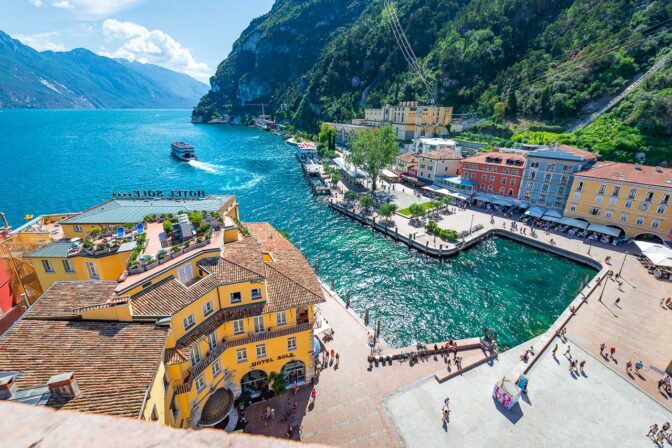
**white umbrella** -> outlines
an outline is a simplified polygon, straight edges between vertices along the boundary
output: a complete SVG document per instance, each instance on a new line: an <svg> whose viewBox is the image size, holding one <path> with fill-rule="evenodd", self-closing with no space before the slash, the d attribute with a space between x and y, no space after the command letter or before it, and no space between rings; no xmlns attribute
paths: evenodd
<svg viewBox="0 0 672 448"><path fill-rule="evenodd" d="M672 267L672 254L650 253L644 253L647 258L655 265L661 267Z"/></svg>
<svg viewBox="0 0 672 448"><path fill-rule="evenodd" d="M653 253L660 254L664 254L672 257L672 249L660 244L643 241L635 241L635 243L643 254Z"/></svg>

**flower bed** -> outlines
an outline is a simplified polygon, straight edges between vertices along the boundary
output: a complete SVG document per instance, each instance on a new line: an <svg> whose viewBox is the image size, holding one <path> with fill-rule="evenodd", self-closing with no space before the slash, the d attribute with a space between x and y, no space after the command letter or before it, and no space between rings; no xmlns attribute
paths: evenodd
<svg viewBox="0 0 672 448"><path fill-rule="evenodd" d="M427 233L433 234L446 241L456 241L458 238L458 234L456 230L450 229L444 229L438 226L435 221L429 221L425 227Z"/></svg>

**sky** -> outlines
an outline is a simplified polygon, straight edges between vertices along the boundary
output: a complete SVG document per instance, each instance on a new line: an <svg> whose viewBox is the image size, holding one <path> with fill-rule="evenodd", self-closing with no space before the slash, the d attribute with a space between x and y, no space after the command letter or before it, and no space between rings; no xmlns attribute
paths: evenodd
<svg viewBox="0 0 672 448"><path fill-rule="evenodd" d="M49 50L66 51L75 48L85 48L102 55L156 64L191 76L206 83L219 64L230 52L234 42L253 18L263 15L270 10L274 0L0 0L2 4L0 15L0 29L15 38L39 51Z"/></svg>

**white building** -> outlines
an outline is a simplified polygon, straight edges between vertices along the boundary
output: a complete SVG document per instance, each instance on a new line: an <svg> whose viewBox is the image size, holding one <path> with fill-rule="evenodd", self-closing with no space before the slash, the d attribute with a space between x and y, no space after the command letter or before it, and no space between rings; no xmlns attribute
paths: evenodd
<svg viewBox="0 0 672 448"><path fill-rule="evenodd" d="M434 182L437 177L446 177L456 176L461 165L462 156L455 151L449 150L440 150L424 153L418 155L417 177L422 180L427 180Z"/></svg>
<svg viewBox="0 0 672 448"><path fill-rule="evenodd" d="M459 148L454 140L441 138L417 138L413 140L414 144L415 152L422 153L426 153L434 151L449 150L453 151L461 155Z"/></svg>

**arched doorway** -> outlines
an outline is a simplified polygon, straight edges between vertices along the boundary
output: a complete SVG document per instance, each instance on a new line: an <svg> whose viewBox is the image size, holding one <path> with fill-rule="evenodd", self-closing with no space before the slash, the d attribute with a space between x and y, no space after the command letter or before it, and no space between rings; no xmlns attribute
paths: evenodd
<svg viewBox="0 0 672 448"><path fill-rule="evenodd" d="M306 376L306 368L305 363L299 360L294 360L285 364L282 368L281 372L285 380L286 385L289 386L305 384Z"/></svg>
<svg viewBox="0 0 672 448"><path fill-rule="evenodd" d="M660 236L648 233L638 234L634 239L636 240L653 242L654 243L663 244L666 242Z"/></svg>
<svg viewBox="0 0 672 448"><path fill-rule="evenodd" d="M268 389L268 376L266 372L259 370L252 370L243 376L241 380L241 393L250 397L251 398L255 398L265 393Z"/></svg>
<svg viewBox="0 0 672 448"><path fill-rule="evenodd" d="M622 227L615 225L608 225L606 226L620 231L618 238L624 238L627 234L627 233Z"/></svg>

